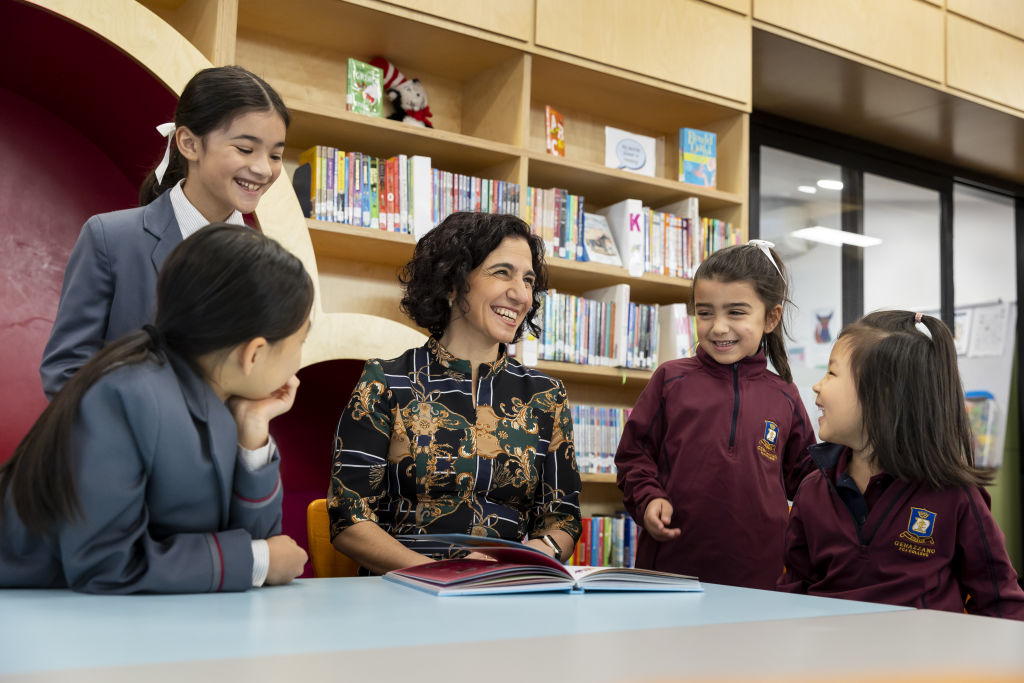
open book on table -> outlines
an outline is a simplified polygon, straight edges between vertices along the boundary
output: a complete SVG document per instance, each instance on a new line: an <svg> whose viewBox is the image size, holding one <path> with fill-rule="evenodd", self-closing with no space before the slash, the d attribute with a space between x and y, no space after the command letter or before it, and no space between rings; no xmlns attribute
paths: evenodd
<svg viewBox="0 0 1024 683"><path fill-rule="evenodd" d="M658 591L699 592L703 590L696 577L641 569L613 567L565 566L545 553L518 542L495 538L456 534L426 534L397 537L407 546L415 550L420 543L435 550L439 545L485 555L495 560L471 559L448 559L391 571L383 575L386 579L439 595L458 595L553 591Z"/></svg>

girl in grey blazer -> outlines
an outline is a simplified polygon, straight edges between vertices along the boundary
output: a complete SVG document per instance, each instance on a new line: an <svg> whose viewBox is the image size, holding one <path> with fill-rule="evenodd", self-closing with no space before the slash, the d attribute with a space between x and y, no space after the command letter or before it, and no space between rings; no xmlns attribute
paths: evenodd
<svg viewBox="0 0 1024 683"><path fill-rule="evenodd" d="M67 264L59 305L40 369L44 392L51 399L70 377L105 344L152 321L157 274L171 250L186 237L211 222L220 221L243 224L242 214L254 211L260 197L281 173L285 134L291 117L278 94L263 80L239 66L208 68L197 73L184 88L176 109L174 122L157 128L169 138L165 157L142 185L139 208L96 215L86 221Z"/></svg>
<svg viewBox="0 0 1024 683"><path fill-rule="evenodd" d="M96 593L237 591L256 585L288 582L302 571L307 554L280 532L282 494L277 450L267 434L270 419L288 410L294 401L302 343L308 331L314 286L299 260L274 241L241 225L213 224L182 243L170 254L158 278L156 322L113 342L80 369L59 392L0 471L0 587L64 587Z"/></svg>

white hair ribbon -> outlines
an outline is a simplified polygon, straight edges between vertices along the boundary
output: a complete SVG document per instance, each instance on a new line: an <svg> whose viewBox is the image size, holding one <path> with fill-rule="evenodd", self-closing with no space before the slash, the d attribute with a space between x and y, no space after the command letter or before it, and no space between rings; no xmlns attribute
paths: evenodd
<svg viewBox="0 0 1024 683"><path fill-rule="evenodd" d="M157 126L156 129L162 136L167 138L167 145L162 159L156 169L155 174L158 184L162 183L164 175L168 167L171 148L174 138L174 132L177 126L172 122L168 122Z"/></svg>
<svg viewBox="0 0 1024 683"><path fill-rule="evenodd" d="M757 239L752 239L747 242L747 246L753 246L762 251L776 268L785 283L785 278L780 268L771 253L770 249L774 248L775 244L769 241Z"/></svg>
<svg viewBox="0 0 1024 683"><path fill-rule="evenodd" d="M932 339L931 333L927 326L923 320L923 314L918 311L915 315L915 328L921 332L925 335L930 339Z"/></svg>

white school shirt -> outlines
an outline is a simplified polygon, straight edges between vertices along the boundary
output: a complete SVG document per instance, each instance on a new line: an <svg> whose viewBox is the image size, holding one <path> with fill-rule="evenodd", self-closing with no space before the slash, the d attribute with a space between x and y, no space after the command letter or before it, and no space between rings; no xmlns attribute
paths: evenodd
<svg viewBox="0 0 1024 683"><path fill-rule="evenodd" d="M187 198L183 192L184 178L170 189L170 199L174 215L182 235L183 240L210 223L201 213ZM239 225L245 225L242 214L236 209L224 222Z"/></svg>
<svg viewBox="0 0 1024 683"><path fill-rule="evenodd" d="M184 240L210 223L187 198L182 190L185 180L183 179L172 187L169 197L174 215ZM269 568L269 547L266 540L254 538L251 542L253 555L252 586L257 587L262 586L266 579ZM271 442L268 438L268 443L261 448L250 450L240 446L240 453L244 464L249 471L255 471L269 464L271 451ZM239 225L245 225L242 214L236 209L224 222Z"/></svg>

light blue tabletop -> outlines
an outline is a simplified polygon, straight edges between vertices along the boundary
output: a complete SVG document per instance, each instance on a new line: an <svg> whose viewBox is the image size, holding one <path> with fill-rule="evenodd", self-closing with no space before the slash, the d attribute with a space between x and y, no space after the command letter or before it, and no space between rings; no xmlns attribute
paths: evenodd
<svg viewBox="0 0 1024 683"><path fill-rule="evenodd" d="M705 593L549 593L441 598L376 578L301 579L290 585L229 594L100 596L78 594L65 590L0 590L0 674L80 668L423 645L784 619L902 610L891 606L704 584Z"/></svg>

